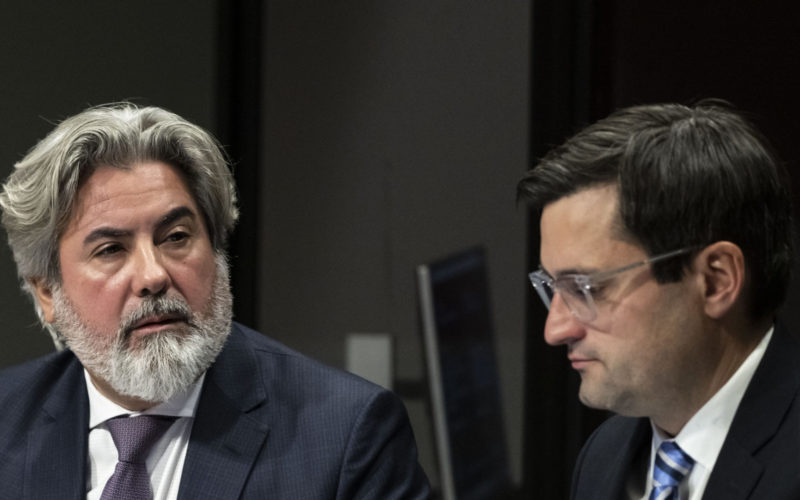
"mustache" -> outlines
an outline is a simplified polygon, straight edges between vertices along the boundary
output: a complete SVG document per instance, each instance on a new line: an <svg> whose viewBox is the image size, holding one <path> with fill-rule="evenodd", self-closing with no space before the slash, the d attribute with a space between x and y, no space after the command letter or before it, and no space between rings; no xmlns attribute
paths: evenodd
<svg viewBox="0 0 800 500"><path fill-rule="evenodd" d="M149 317L164 315L177 315L192 326L192 311L188 304L184 299L174 296L152 296L147 298L132 311L126 314L121 322L120 329L123 338L127 339L130 335L135 324Z"/></svg>

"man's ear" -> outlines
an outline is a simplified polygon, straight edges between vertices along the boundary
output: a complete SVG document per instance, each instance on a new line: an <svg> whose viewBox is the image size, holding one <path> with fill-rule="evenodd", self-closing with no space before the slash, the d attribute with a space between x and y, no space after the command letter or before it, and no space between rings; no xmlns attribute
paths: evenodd
<svg viewBox="0 0 800 500"><path fill-rule="evenodd" d="M696 257L694 261L697 273L703 277L704 295L704 308L707 315L712 318L719 319L728 313L743 293L746 271L744 255L738 245L727 241L720 241L705 247Z"/></svg>
<svg viewBox="0 0 800 500"><path fill-rule="evenodd" d="M44 279L37 277L33 278L29 278L28 281L36 296L39 305L42 311L44 320L48 323L52 323L54 318L53 297L52 287L46 283Z"/></svg>

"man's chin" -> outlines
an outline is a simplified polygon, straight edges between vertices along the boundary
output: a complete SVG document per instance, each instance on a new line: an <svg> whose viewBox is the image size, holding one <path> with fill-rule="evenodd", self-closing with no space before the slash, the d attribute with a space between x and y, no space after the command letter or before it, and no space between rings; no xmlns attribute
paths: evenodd
<svg viewBox="0 0 800 500"><path fill-rule="evenodd" d="M580 401L586 406L594 409L603 410L613 410L614 403L613 402L615 398L609 392L607 387L598 386L585 379L583 379L580 386L579 396Z"/></svg>
<svg viewBox="0 0 800 500"><path fill-rule="evenodd" d="M579 399L586 406L594 409L610 411L625 416L643 416L640 398L638 398L628 389L609 385L593 386L587 386L585 380L581 385L579 393Z"/></svg>

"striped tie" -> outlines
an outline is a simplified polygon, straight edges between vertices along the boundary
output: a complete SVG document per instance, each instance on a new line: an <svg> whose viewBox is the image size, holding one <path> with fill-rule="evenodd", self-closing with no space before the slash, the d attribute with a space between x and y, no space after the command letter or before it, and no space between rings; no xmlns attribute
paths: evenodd
<svg viewBox="0 0 800 500"><path fill-rule="evenodd" d="M679 484L690 472L695 462L692 458L688 455L675 443L671 441L664 441L659 448L656 455L653 471L653 488L648 500L679 500L678 491Z"/></svg>

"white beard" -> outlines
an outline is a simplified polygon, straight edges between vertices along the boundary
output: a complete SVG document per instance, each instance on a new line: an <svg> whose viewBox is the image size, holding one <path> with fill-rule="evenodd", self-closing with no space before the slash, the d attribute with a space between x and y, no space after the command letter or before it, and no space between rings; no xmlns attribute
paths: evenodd
<svg viewBox="0 0 800 500"><path fill-rule="evenodd" d="M153 296L146 299L134 310L124 315L116 332L112 334L92 329L80 316L59 286L53 287L54 320L52 325L58 332L59 336L91 374L105 382L118 394L153 403L163 402L190 386L214 361L222 349L230 331L232 319L232 300L227 263L224 255L216 255L217 272L209 299L203 311L193 312L181 296ZM175 328L147 335L138 339L135 348L131 347L130 332L137 321L157 314L180 314L186 318L186 322Z"/></svg>

